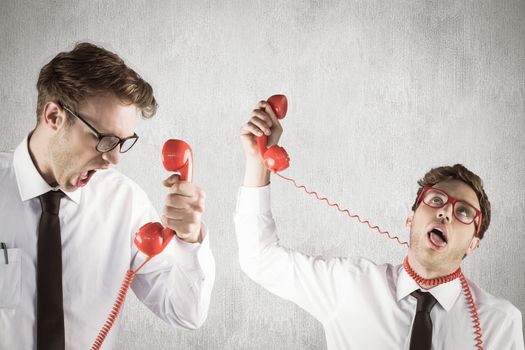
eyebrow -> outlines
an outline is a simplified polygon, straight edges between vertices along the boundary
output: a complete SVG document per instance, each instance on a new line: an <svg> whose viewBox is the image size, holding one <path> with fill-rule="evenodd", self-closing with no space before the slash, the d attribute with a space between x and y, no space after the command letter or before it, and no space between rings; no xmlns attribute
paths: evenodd
<svg viewBox="0 0 525 350"><path fill-rule="evenodd" d="M98 126L98 122L92 121L89 116L87 116L78 112L75 113L82 118L87 122L94 128L96 129L98 133L106 135L114 135L111 133L106 132L106 130L100 130L105 128L101 128L99 124Z"/></svg>
<svg viewBox="0 0 525 350"><path fill-rule="evenodd" d="M94 128L98 131L97 132L103 136L115 136L121 139L123 139L131 137L135 135L137 133L134 133L131 135L126 136L122 137L114 133L103 131L100 130L100 127L101 126L93 124L96 123L88 119L84 114L80 114L79 112L75 112L76 114L82 118L87 122Z"/></svg>

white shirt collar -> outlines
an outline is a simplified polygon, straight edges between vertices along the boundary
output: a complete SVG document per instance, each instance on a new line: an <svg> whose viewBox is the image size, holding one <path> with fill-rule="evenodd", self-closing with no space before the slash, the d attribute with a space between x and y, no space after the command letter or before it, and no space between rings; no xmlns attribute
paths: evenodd
<svg viewBox="0 0 525 350"><path fill-rule="evenodd" d="M60 188L56 187L52 187L45 181L36 168L29 153L28 134L15 150L13 157L13 163L16 179L21 200L24 201L37 197L51 190L56 190ZM81 188L73 192L64 192L71 200L77 204L81 203L80 202L82 190Z"/></svg>
<svg viewBox="0 0 525 350"><path fill-rule="evenodd" d="M412 279L401 265L401 270L397 282L397 291L396 296L398 302L414 291L418 289L430 292L436 299L441 306L448 312L452 307L460 295L461 289L459 278L449 282L441 284L428 290L422 288Z"/></svg>

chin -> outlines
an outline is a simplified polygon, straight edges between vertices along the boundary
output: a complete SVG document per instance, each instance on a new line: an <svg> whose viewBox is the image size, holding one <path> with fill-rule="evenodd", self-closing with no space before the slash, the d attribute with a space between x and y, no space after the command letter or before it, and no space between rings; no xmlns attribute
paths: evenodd
<svg viewBox="0 0 525 350"><path fill-rule="evenodd" d="M438 265L442 260L443 262L443 256L441 256L435 252L425 248L419 247L414 247L416 248L412 250L412 256L421 264L427 266L433 266Z"/></svg>
<svg viewBox="0 0 525 350"><path fill-rule="evenodd" d="M77 188L76 187L69 184L61 186L60 185L60 189L65 192L72 192L76 191Z"/></svg>
<svg viewBox="0 0 525 350"><path fill-rule="evenodd" d="M74 180L75 179L70 179L72 180L61 182L59 180L59 186L62 191L67 192L73 192L77 190L78 188L72 183Z"/></svg>
<svg viewBox="0 0 525 350"><path fill-rule="evenodd" d="M65 188L62 190L65 192L76 192L74 191L78 190L78 188L74 186L69 186L71 187Z"/></svg>

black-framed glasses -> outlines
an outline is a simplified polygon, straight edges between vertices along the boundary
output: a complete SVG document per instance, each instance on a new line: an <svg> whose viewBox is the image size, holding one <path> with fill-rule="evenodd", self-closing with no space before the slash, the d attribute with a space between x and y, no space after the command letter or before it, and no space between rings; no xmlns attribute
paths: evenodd
<svg viewBox="0 0 525 350"><path fill-rule="evenodd" d="M72 115L82 121L97 138L98 142L96 148L98 152L104 153L112 151L118 145L120 145L119 152L124 153L130 150L134 145L137 141L139 137L135 132L133 136L127 137L122 139L117 136L109 134L100 133L89 123L86 120L66 106L61 104L62 108L63 108Z"/></svg>
<svg viewBox="0 0 525 350"><path fill-rule="evenodd" d="M424 186L418 198L417 202L418 204L422 201L426 205L433 208L441 208L450 203L453 205L452 211L454 216L461 223L468 225L474 222L475 226L477 226L476 232L478 234L481 226L482 216L481 211L465 201L459 200L442 190L437 189L430 186ZM475 221L479 216L479 224L477 225Z"/></svg>

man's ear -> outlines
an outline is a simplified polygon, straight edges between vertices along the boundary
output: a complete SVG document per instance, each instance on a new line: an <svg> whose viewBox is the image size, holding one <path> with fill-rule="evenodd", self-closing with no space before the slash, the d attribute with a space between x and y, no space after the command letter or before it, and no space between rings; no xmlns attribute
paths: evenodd
<svg viewBox="0 0 525 350"><path fill-rule="evenodd" d="M58 131L65 123L65 111L55 102L49 101L51 102L47 102L43 109L41 122L49 127L55 131Z"/></svg>
<svg viewBox="0 0 525 350"><path fill-rule="evenodd" d="M412 212L407 216L405 223L405 225L408 231L410 231L414 215L414 211L410 211Z"/></svg>
<svg viewBox="0 0 525 350"><path fill-rule="evenodd" d="M470 244L467 250L465 255L467 256L470 254L479 247L480 240L479 237L474 236L472 239Z"/></svg>

